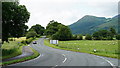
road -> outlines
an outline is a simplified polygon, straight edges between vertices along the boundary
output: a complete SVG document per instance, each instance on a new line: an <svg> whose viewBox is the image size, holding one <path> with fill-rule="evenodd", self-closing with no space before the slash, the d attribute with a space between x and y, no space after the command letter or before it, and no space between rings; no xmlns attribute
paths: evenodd
<svg viewBox="0 0 120 68"><path fill-rule="evenodd" d="M108 68L117 68L113 66L118 66L118 60L116 59L104 57L93 55L85 53L81 53L69 51L57 49L52 48L44 45L44 38L39 38L41 39L37 40L37 44L31 44L29 45L40 53L40 57L39 55L37 58L27 61L15 64L9 65L10 66L44 66L42 67L47 66L49 66L53 68L56 68L60 66L67 68L66 66L71 66L75 66L79 68L86 67L93 68L97 67L98 68L98 67L102 68L100 67L105 68L103 67L107 68L105 67L108 66ZM69 68L71 67L67 67Z"/></svg>

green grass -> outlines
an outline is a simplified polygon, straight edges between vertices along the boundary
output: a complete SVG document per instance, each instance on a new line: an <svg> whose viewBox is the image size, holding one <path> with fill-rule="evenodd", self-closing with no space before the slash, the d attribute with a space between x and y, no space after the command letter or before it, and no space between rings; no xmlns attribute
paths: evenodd
<svg viewBox="0 0 120 68"><path fill-rule="evenodd" d="M54 48L62 49L67 50L71 50L72 51L86 53L98 55L103 56L114 58L118 58L118 54L119 56L120 54L118 50L118 41L116 40L84 40L76 41L78 40L74 41L59 41L58 47L57 45L50 44L48 40L44 40L44 44ZM96 49L98 51L95 52L92 50Z"/></svg>
<svg viewBox="0 0 120 68"><path fill-rule="evenodd" d="M6 59L14 57L19 55L22 54L22 48L23 46L27 46L27 44L17 43L22 41L27 39L24 37L20 37L22 38L15 38L14 37L15 41L9 41L9 43L5 42L2 46L2 59ZM34 54L31 56L19 59L9 61L1 63L0 64L1 65L7 65L20 62L32 59L40 55L39 54L36 50L35 51L32 47L31 49L33 50ZM31 40L34 41L40 39L38 38L33 39L35 40ZM10 39L11 39L11 38L10 37Z"/></svg>
<svg viewBox="0 0 120 68"><path fill-rule="evenodd" d="M4 41L4 45L3 43L1 48L2 50L2 59L5 59L17 56L21 54L22 54L22 46L26 46L20 43L17 42L20 42L26 38L23 37L21 38L19 38L14 41L9 41L9 43L5 42Z"/></svg>
<svg viewBox="0 0 120 68"><path fill-rule="evenodd" d="M37 51L32 48L31 48L34 53L32 56L25 57L20 59L13 60L1 63L0 64L0 65L5 66L7 65L16 63L25 61L36 58L37 57L40 55Z"/></svg>

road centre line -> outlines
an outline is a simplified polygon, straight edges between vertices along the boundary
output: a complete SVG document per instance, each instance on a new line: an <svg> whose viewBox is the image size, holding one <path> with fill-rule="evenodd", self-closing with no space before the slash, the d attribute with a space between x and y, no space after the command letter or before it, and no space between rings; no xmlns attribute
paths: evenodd
<svg viewBox="0 0 120 68"><path fill-rule="evenodd" d="M62 54L65 58L63 62L64 63L65 63L67 59L64 54Z"/></svg>

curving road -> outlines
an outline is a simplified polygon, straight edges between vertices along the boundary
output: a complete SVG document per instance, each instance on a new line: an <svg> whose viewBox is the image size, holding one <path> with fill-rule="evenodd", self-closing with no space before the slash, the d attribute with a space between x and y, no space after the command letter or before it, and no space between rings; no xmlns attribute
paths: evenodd
<svg viewBox="0 0 120 68"><path fill-rule="evenodd" d="M118 60L116 59L104 57L94 55L83 53L74 52L70 51L61 50L52 48L44 45L44 38L39 38L41 39L37 40L37 44L30 44L31 47L38 51L41 55L38 57L32 60L27 61L20 63L9 65L12 66L51 66L52 68L56 68L60 66L75 66L79 68L81 67L79 66L89 66L93 68L92 66L94 66L94 68L99 66L101 68L100 66L110 66L107 68L117 68L114 66L118 66Z"/></svg>

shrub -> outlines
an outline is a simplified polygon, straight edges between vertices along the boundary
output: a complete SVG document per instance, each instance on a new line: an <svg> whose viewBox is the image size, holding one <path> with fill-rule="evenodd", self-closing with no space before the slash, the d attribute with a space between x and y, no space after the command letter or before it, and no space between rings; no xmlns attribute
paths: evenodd
<svg viewBox="0 0 120 68"><path fill-rule="evenodd" d="M36 32L32 30L33 31L29 31L26 35L26 37L27 39L32 37L33 38L37 36L37 33Z"/></svg>
<svg viewBox="0 0 120 68"><path fill-rule="evenodd" d="M117 36L116 34L116 39L119 40L120 40L120 34L118 34Z"/></svg>
<svg viewBox="0 0 120 68"><path fill-rule="evenodd" d="M73 35L72 38L72 40L77 40L77 35Z"/></svg>
<svg viewBox="0 0 120 68"><path fill-rule="evenodd" d="M29 44L34 40L34 38L30 38L26 40L26 43Z"/></svg>
<svg viewBox="0 0 120 68"><path fill-rule="evenodd" d="M14 41L13 38L10 38L9 41Z"/></svg>
<svg viewBox="0 0 120 68"><path fill-rule="evenodd" d="M92 40L92 36L90 34L86 34L86 35L85 39L88 40Z"/></svg>
<svg viewBox="0 0 120 68"><path fill-rule="evenodd" d="M113 40L113 37L108 36L107 39L108 40Z"/></svg>
<svg viewBox="0 0 120 68"><path fill-rule="evenodd" d="M83 40L83 36L81 34L77 36L78 41L79 40Z"/></svg>
<svg viewBox="0 0 120 68"><path fill-rule="evenodd" d="M27 44L26 41L27 40L24 40L20 42L23 44Z"/></svg>
<svg viewBox="0 0 120 68"><path fill-rule="evenodd" d="M31 38L21 41L21 43L26 44L30 44L34 39L35 38Z"/></svg>

